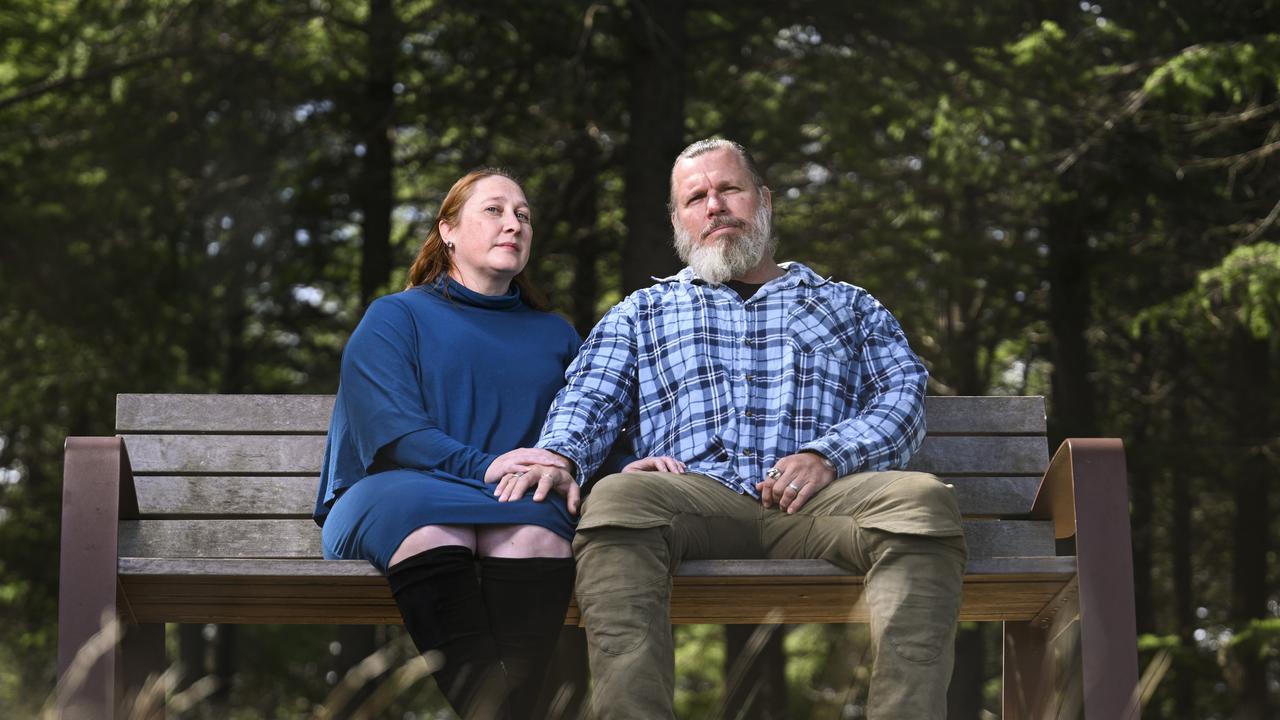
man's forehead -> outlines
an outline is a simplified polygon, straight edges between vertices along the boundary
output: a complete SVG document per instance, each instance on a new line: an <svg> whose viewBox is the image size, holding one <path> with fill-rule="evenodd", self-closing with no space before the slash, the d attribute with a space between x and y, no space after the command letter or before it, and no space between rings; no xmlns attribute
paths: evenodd
<svg viewBox="0 0 1280 720"><path fill-rule="evenodd" d="M706 181L709 175L715 175L716 180L748 173L740 157L729 148L720 148L693 157L683 158L677 162L673 172L673 180L678 187L698 184Z"/></svg>

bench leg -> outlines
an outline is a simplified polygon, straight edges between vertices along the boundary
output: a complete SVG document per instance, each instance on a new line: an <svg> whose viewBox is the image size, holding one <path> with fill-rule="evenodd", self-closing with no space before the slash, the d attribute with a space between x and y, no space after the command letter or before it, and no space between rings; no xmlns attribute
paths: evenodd
<svg viewBox="0 0 1280 720"><path fill-rule="evenodd" d="M1077 720L1083 716L1082 676L1078 606L1073 596L1060 607L1052 622L1046 625L1038 622L1004 622L1004 660L1002 702L1002 717L1006 720Z"/></svg>
<svg viewBox="0 0 1280 720"><path fill-rule="evenodd" d="M122 700L117 709L118 715L133 720L164 720L166 707L165 688L156 684L166 669L165 640L165 625L161 623L127 626L121 645L116 675L120 680L116 696Z"/></svg>

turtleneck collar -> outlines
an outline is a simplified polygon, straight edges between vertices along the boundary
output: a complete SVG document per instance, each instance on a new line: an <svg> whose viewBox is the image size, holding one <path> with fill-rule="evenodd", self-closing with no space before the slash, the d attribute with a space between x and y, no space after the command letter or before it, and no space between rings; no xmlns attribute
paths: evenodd
<svg viewBox="0 0 1280 720"><path fill-rule="evenodd" d="M492 296L482 294L469 289L452 278L446 275L436 281L423 284L419 287L432 294L451 301L484 309L501 310L513 309L521 304L520 291L514 283L510 285L507 294Z"/></svg>

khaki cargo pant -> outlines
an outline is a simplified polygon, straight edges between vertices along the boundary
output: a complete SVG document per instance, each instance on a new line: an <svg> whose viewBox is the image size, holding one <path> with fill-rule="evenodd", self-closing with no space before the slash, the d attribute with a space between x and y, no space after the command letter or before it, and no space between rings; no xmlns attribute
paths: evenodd
<svg viewBox="0 0 1280 720"><path fill-rule="evenodd" d="M586 500L574 545L577 568L576 595L586 629L593 686L591 705L594 718L673 719L674 653L670 623L670 573L682 560L737 558L819 558L866 576L865 595L869 604L874 662L868 707L871 720L943 718L954 655L953 647L966 553L954 490L929 474L906 472L861 473L838 479L814 497L794 516L762 507L756 499L737 494L704 475L649 472L615 474L600 480Z"/></svg>

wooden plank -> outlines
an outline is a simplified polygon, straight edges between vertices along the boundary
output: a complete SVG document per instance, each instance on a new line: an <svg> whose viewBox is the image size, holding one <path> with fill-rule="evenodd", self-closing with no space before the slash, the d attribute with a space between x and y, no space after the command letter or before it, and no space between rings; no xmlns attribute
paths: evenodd
<svg viewBox="0 0 1280 720"><path fill-rule="evenodd" d="M241 474L258 475L319 473L327 438L322 435L125 435L125 443L135 473L194 474Z"/></svg>
<svg viewBox="0 0 1280 720"><path fill-rule="evenodd" d="M281 583L278 578L260 577L246 578L234 583L201 581L181 576L123 577L122 583L140 622L321 623L399 623L399 616L384 579L373 575L341 586L319 580ZM868 622L867 610L862 600L862 578L804 578L788 583L763 583L751 578L739 578L731 584L699 578L677 577L674 581L672 616L676 623L815 622ZM1060 577L1046 580L1011 579L998 583L965 582L961 620L1025 620L1036 616L1059 592L1068 579ZM571 607L566 619L570 624L578 621L576 608Z"/></svg>
<svg viewBox="0 0 1280 720"><path fill-rule="evenodd" d="M907 469L944 475L952 474L981 475L1041 475L1048 466L1048 447L1046 438L1029 436L987 437L929 436L909 462Z"/></svg>
<svg viewBox="0 0 1280 720"><path fill-rule="evenodd" d="M263 582L306 585L321 582L326 585L363 584L370 578L382 578L381 574L367 562L359 560L198 558L143 558L126 556L119 559L117 572L121 577L140 578L151 577L186 582L229 583L233 584ZM674 574L683 577L698 577L704 579L753 577L763 583L770 578L780 579L850 577L850 573L824 560L696 560L682 563ZM1076 559L1072 556L1055 557L1026 557L970 558L966 565L966 582L1003 582L1013 579L1022 581L1063 580L1076 574Z"/></svg>
<svg viewBox="0 0 1280 720"><path fill-rule="evenodd" d="M121 521L119 531L119 557L223 558L322 558L319 529L310 519L188 519L175 519ZM966 520L964 526L970 557L1052 556L1055 548L1050 521L1021 521Z"/></svg>
<svg viewBox="0 0 1280 720"><path fill-rule="evenodd" d="M167 476L135 476L135 485L141 517L240 517L251 516L274 517L311 517L320 480L315 476Z"/></svg>
<svg viewBox="0 0 1280 720"><path fill-rule="evenodd" d="M123 433L251 433L269 432L326 433L334 399L332 395L204 395L182 394L119 394L117 398L117 431ZM1044 399L1038 396L1016 397L928 396L925 403L929 433L937 434L1044 434L1046 428Z"/></svg>
<svg viewBox="0 0 1280 720"><path fill-rule="evenodd" d="M297 433L326 433L334 402L334 395L256 395L248 394L226 395L196 394L118 394L117 399L116 429L118 433L199 433L210 432L233 433L286 432Z"/></svg>
<svg viewBox="0 0 1280 720"><path fill-rule="evenodd" d="M1046 430L1045 398L1038 396L927 396L925 400L926 417L929 434L1034 434L1044 435Z"/></svg>
<svg viewBox="0 0 1280 720"><path fill-rule="evenodd" d="M326 437L319 435L184 435L126 435L125 440L134 472L146 474L235 474L258 475L319 473ZM984 437L930 436L908 465L909 469L944 475L1041 475L1048 465L1048 447L1045 437Z"/></svg>
<svg viewBox="0 0 1280 720"><path fill-rule="evenodd" d="M134 479L141 517L309 517L313 510L318 482L316 476L155 476L139 475ZM944 481L955 485L962 514L973 516L1019 516L1029 514L1040 481L1038 477L943 477Z"/></svg>

